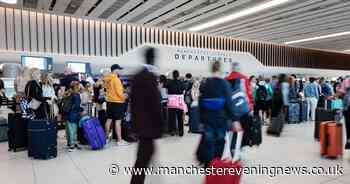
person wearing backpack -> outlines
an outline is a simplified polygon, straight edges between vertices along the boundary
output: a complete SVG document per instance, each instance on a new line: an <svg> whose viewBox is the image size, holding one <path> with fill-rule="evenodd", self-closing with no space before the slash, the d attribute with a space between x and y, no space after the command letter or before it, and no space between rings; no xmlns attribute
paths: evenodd
<svg viewBox="0 0 350 184"><path fill-rule="evenodd" d="M265 122L265 112L267 112L268 108L267 104L268 98L268 92L265 83L266 82L262 79L261 78L257 84L256 90L255 94L256 94L255 100L255 104L254 115L257 117L261 117L259 118L263 121L261 122Z"/></svg>

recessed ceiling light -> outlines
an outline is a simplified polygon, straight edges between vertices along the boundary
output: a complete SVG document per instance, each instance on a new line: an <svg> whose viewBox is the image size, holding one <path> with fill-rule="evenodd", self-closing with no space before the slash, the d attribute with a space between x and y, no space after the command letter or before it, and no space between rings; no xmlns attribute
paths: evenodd
<svg viewBox="0 0 350 184"><path fill-rule="evenodd" d="M285 42L285 44L292 44L305 42L317 40L330 38L335 37L343 36L346 35L350 35L350 31L345 32L337 33L327 35L314 37L310 38L303 39L292 41Z"/></svg>
<svg viewBox="0 0 350 184"><path fill-rule="evenodd" d="M256 13L260 11L264 10L280 5L289 1L291 0L272 0L270 1L265 3L249 8L243 10L226 16L210 21L206 23L202 24L189 28L189 31L197 31L209 28L226 22L239 18Z"/></svg>
<svg viewBox="0 0 350 184"><path fill-rule="evenodd" d="M350 52L350 50L343 50L346 52Z"/></svg>
<svg viewBox="0 0 350 184"><path fill-rule="evenodd" d="M0 2L6 3L9 4L16 4L17 2L17 0L0 0Z"/></svg>

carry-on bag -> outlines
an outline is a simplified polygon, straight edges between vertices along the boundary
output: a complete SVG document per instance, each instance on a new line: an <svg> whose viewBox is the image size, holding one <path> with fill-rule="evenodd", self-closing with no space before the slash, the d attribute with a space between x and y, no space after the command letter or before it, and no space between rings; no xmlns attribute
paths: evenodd
<svg viewBox="0 0 350 184"><path fill-rule="evenodd" d="M28 124L28 155L29 157L33 157L35 159L43 159L45 160L55 158L57 157L57 125L54 121L48 120L30 120Z"/></svg>
<svg viewBox="0 0 350 184"><path fill-rule="evenodd" d="M307 101L303 100L301 100L299 101L300 105L300 122L306 122L308 118L308 106Z"/></svg>
<svg viewBox="0 0 350 184"><path fill-rule="evenodd" d="M334 121L328 121L330 122L325 122L321 123L320 128L320 145L321 147L320 151L321 155L330 158L335 158L342 155L343 153L343 131L342 124L338 123Z"/></svg>
<svg viewBox="0 0 350 184"><path fill-rule="evenodd" d="M343 100L339 99L334 99L336 100L327 100L326 103L327 109L332 110L339 110L343 109Z"/></svg>
<svg viewBox="0 0 350 184"><path fill-rule="evenodd" d="M290 103L288 107L288 123L299 123L300 121L300 104L296 102L297 103Z"/></svg>
<svg viewBox="0 0 350 184"><path fill-rule="evenodd" d="M329 110L322 108L317 108L316 111L316 117L314 131L314 138L317 140L319 140L320 137L319 132L320 124L323 122L330 121L334 121L336 117L337 112L333 110Z"/></svg>
<svg viewBox="0 0 350 184"><path fill-rule="evenodd" d="M104 131L104 130L101 125L99 120L95 118L92 118L88 120L82 125L84 130L84 134L86 139L91 147L92 150L96 150L103 149L103 148L106 143L106 137Z"/></svg>
<svg viewBox="0 0 350 184"><path fill-rule="evenodd" d="M225 145L224 152L222 158L216 158L210 162L209 168L214 168L213 171L214 173L207 174L205 180L205 184L239 184L241 179L242 173L241 171L243 171L242 164L239 162L234 162L232 159L230 148L232 137L232 132L230 132L226 134L225 139ZM231 173L227 172L223 173L220 174L219 172L215 173L215 171L219 171L219 169L222 170L229 170L238 171Z"/></svg>
<svg viewBox="0 0 350 184"><path fill-rule="evenodd" d="M8 140L8 126L7 119L0 117L0 142L4 142Z"/></svg>
<svg viewBox="0 0 350 184"><path fill-rule="evenodd" d="M28 141L27 134L27 129L28 119L22 118L22 114L20 113L9 113L8 116L8 141L9 151L13 151L15 152L19 151L24 150L27 148Z"/></svg>
<svg viewBox="0 0 350 184"><path fill-rule="evenodd" d="M281 133L283 129L285 121L285 117L284 113L278 113L280 114L276 117L272 117L271 120L271 122L268 128L267 129L267 134L271 135L280 136Z"/></svg>

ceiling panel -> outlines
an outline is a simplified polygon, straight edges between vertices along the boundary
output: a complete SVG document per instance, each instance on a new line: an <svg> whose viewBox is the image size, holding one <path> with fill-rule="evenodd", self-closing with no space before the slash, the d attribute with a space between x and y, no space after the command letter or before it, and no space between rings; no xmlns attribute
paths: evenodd
<svg viewBox="0 0 350 184"><path fill-rule="evenodd" d="M191 27L199 25L233 13L268 2L273 0L166 0L57 0L52 12L58 14L67 14L71 16L84 17L96 19L106 19L119 22L138 24L155 27L160 27L183 31L187 31ZM199 31L199 32L212 35L228 36L238 38L278 43L283 44L284 42L342 32L346 31L350 31L350 0L291 0L285 4L227 22ZM342 51L350 48L350 37L345 36L294 44L292 45L314 48ZM19 0L17 7L20 8L29 3L28 7L23 7L34 9L41 11L49 11L49 5L56 0ZM0 6L10 6L1 3Z"/></svg>

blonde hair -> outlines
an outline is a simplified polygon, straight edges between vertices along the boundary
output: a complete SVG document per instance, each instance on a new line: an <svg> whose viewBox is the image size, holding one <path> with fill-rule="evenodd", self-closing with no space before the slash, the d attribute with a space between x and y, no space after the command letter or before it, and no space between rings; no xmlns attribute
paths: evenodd
<svg viewBox="0 0 350 184"><path fill-rule="evenodd" d="M53 80L50 75L49 73L43 73L41 77L42 83L45 85L53 85Z"/></svg>
<svg viewBox="0 0 350 184"><path fill-rule="evenodd" d="M76 82L72 82L71 87L71 92L74 94L80 93L80 83Z"/></svg>
<svg viewBox="0 0 350 184"><path fill-rule="evenodd" d="M31 69L30 70L30 74L31 80L35 80L36 79L36 75L41 74L40 72L42 72L37 68L33 68Z"/></svg>

